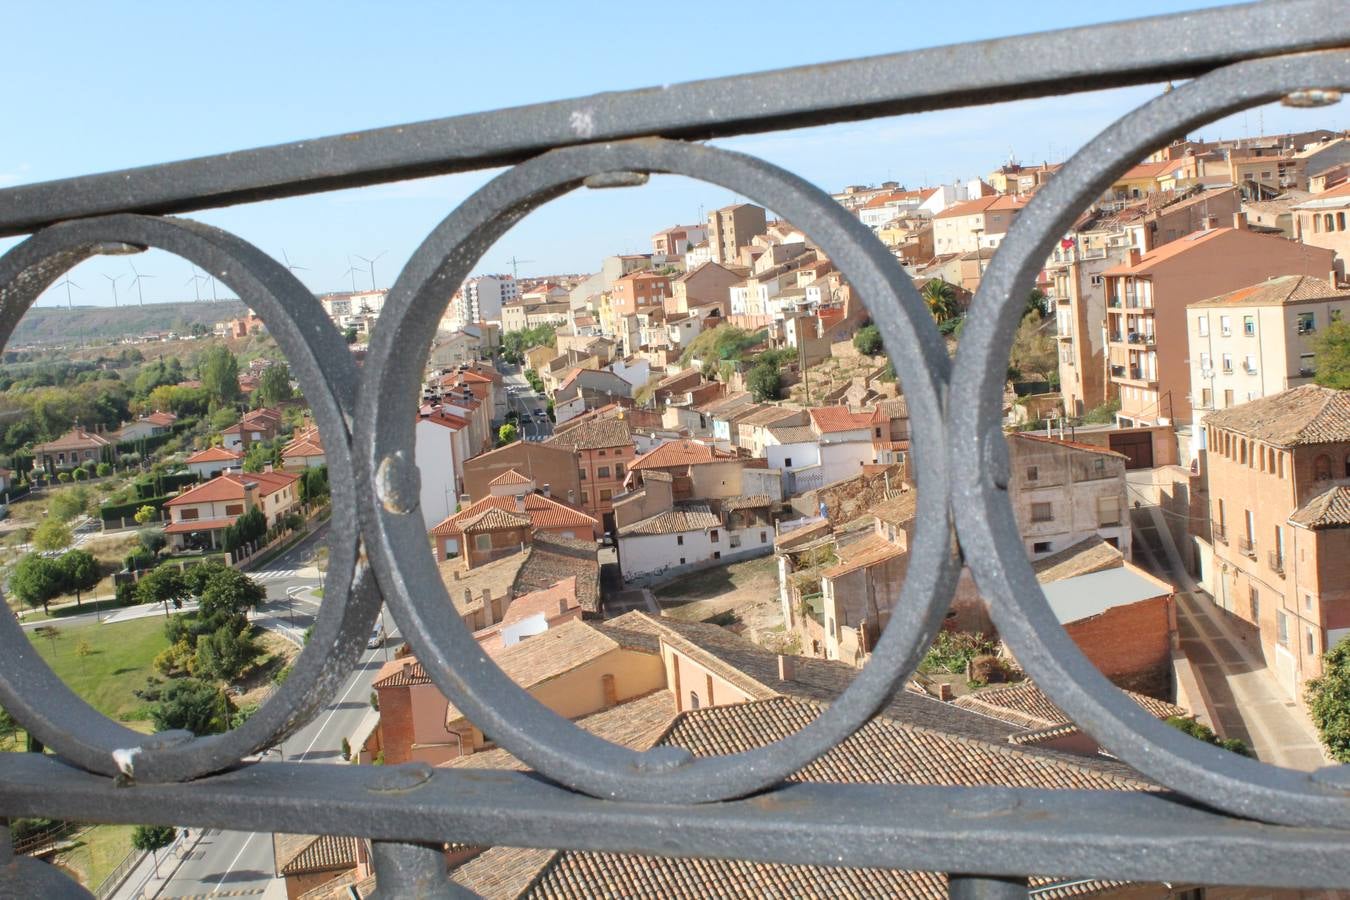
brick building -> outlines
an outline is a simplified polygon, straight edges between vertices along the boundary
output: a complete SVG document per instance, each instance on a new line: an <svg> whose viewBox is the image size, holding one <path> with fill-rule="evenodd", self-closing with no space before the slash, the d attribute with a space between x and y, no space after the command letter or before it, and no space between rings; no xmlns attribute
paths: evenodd
<svg viewBox="0 0 1350 900"><path fill-rule="evenodd" d="M581 420L545 441L543 445L571 449L576 455L579 490L579 507L601 522L602 530L609 533L615 529L612 498L622 492L628 468L636 455L631 429L622 409L615 409L606 414Z"/></svg>

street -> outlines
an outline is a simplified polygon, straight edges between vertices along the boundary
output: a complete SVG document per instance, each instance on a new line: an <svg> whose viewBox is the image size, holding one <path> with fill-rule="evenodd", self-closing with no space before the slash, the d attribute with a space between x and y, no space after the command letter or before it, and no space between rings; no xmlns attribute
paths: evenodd
<svg viewBox="0 0 1350 900"><path fill-rule="evenodd" d="M545 439L553 434L553 423L547 414L547 400L541 395L534 392L524 374L522 367L499 363L499 370L502 374L507 392L508 409L518 413L520 417L520 435L523 440L538 441Z"/></svg>
<svg viewBox="0 0 1350 900"><path fill-rule="evenodd" d="M227 892L233 896L285 894L280 881L274 878L272 834L208 830L155 895L164 898L192 897ZM288 761L339 762L342 738L351 736L372 711L369 704L370 689L383 662L391 655L398 640L392 633L382 648L365 651L333 703L283 743L279 754ZM303 589L320 587L322 577L314 563L314 552L327 533L326 523L308 538L258 571L247 573L267 587L268 599L254 616L257 624L302 642L305 630L312 624L322 601ZM127 879L117 896L132 898L145 876L140 870ZM393 627L392 619L381 613L386 626ZM167 873L170 867L161 862L161 870Z"/></svg>

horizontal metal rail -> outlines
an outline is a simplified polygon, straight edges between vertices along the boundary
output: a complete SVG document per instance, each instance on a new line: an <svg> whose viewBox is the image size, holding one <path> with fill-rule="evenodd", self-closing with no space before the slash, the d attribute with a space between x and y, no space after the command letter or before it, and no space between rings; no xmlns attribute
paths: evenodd
<svg viewBox="0 0 1350 900"><path fill-rule="evenodd" d="M0 192L0 236L25 233L64 219L122 212L176 213L383 182L513 164L552 148L644 136L704 139L1187 78L1239 60L1350 44L1350 22L1339 0L1281 0L1022 36L585 97L356 132L165 164L10 188Z"/></svg>
<svg viewBox="0 0 1350 900"><path fill-rule="evenodd" d="M47 758L18 754L0 760L0 815L31 815L40 810L97 822L136 821L210 828L346 835L409 843L446 842L749 860L771 863L892 868L1000 876L1039 874L1068 878L1324 888L1350 884L1350 859L1343 831L1266 825L1206 812L1161 796L1133 793L792 783L766 795L712 805L637 804L587 798L524 773L489 770L439 769L412 789L389 791L381 781L389 772L379 767L266 762L185 785L139 785L127 788Z"/></svg>

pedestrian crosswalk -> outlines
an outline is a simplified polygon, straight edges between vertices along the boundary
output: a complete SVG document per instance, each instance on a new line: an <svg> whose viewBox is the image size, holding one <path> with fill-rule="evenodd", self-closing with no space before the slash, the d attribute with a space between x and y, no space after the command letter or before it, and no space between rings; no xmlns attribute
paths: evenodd
<svg viewBox="0 0 1350 900"><path fill-rule="evenodd" d="M248 576L256 581L266 582L267 581L275 581L295 578L299 577L299 569L289 568L287 569L272 569L248 572Z"/></svg>

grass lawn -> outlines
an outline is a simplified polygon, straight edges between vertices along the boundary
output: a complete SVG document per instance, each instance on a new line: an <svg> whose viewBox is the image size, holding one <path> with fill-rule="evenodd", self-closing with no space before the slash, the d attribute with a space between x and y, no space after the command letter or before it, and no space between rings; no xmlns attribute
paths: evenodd
<svg viewBox="0 0 1350 900"><path fill-rule="evenodd" d="M745 587L761 587L766 580L776 580L777 564L774 556L770 555L714 567L682 576L653 590L654 595L659 598L676 598L686 601L715 597Z"/></svg>
<svg viewBox="0 0 1350 900"><path fill-rule="evenodd" d="M78 835L74 846L58 855L55 861L68 870L90 891L96 888L122 861L132 849L131 838L134 825L99 825Z"/></svg>
<svg viewBox="0 0 1350 900"><path fill-rule="evenodd" d="M142 702L132 692L143 687L155 656L168 646L162 616L152 616L110 625L91 624L66 627L54 624L55 636L40 635L30 631L30 639L41 656L73 690L105 715L139 729L152 730ZM89 652L82 656L79 651L82 647Z"/></svg>

